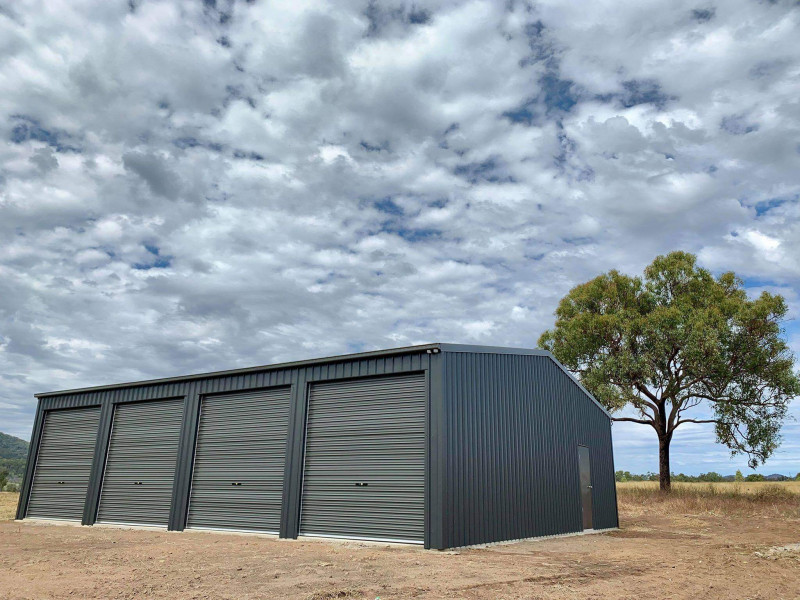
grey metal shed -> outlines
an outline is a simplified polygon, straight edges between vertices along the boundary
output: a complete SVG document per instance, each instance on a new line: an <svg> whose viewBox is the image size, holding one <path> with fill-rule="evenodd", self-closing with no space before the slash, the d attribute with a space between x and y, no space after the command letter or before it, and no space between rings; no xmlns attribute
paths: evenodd
<svg viewBox="0 0 800 600"><path fill-rule="evenodd" d="M182 530L188 527L275 533L282 537L315 536L406 542L436 549L618 527L610 416L547 351L438 343L227 371L40 394L17 518L71 518L89 526L97 522L144 524Z"/></svg>

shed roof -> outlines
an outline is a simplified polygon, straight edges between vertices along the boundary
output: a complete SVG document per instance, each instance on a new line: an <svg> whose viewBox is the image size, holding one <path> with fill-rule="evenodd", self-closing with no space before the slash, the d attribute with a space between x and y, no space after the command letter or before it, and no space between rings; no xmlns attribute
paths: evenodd
<svg viewBox="0 0 800 600"><path fill-rule="evenodd" d="M36 399L63 395L159 384L180 382L224 376L237 375L281 369L306 367L345 361L358 360L427 352L456 352L545 356L549 358L611 419L610 413L583 386L578 379L563 366L549 351L537 349L462 344L439 343L425 344L309 359L250 367L145 380L39 393L35 395Z"/></svg>

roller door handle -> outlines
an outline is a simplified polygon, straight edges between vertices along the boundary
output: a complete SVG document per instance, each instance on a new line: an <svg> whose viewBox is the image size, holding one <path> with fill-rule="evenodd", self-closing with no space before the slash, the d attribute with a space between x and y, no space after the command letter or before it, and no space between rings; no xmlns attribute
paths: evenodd
<svg viewBox="0 0 800 600"><path fill-rule="evenodd" d="M64 484L67 482L63 481L57 481L57 484Z"/></svg>
<svg viewBox="0 0 800 600"><path fill-rule="evenodd" d="M369 485L368 482L355 482L354 486L355 485L357 487L366 487Z"/></svg>
<svg viewBox="0 0 800 600"><path fill-rule="evenodd" d="M232 482L231 485L234 486L241 486L244 485L240 482Z"/></svg>
<svg viewBox="0 0 800 600"><path fill-rule="evenodd" d="M143 482L141 481L134 481L133 484L136 485L143 485Z"/></svg>

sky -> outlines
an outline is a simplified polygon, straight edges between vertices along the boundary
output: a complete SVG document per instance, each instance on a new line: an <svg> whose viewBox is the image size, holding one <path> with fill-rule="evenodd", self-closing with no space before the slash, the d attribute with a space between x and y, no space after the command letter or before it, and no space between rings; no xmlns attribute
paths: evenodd
<svg viewBox="0 0 800 600"><path fill-rule="evenodd" d="M716 273L733 269L755 296L764 289L784 295L790 307L785 336L800 357L800 6L795 2L619 1L311 2L0 0L0 430L29 439L37 392L255 365L432 341L534 347L541 332L553 325L556 303L574 286L612 268L636 275L658 255L679 249L697 253L701 265ZM675 434L671 466L676 473L747 471L745 458L731 459L708 425L684 425ZM656 439L650 427L621 422L613 425L616 468L639 472L657 470ZM788 421L782 446L759 472L800 472L800 423ZM800 400L789 411L800 418Z"/></svg>

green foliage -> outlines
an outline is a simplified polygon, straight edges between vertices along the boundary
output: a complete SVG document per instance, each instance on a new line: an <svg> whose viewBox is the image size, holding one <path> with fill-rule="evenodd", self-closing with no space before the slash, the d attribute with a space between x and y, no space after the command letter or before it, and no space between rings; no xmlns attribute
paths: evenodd
<svg viewBox="0 0 800 600"><path fill-rule="evenodd" d="M24 473L28 451L29 443L23 440L7 434L0 433L0 470L7 470L10 481L21 481Z"/></svg>
<svg viewBox="0 0 800 600"><path fill-rule="evenodd" d="M720 482L724 481L723 477L718 473L712 471L712 472L705 473L698 476L698 480L702 482Z"/></svg>
<svg viewBox="0 0 800 600"><path fill-rule="evenodd" d="M572 289L559 303L555 328L542 334L538 345L552 352L611 412L632 405L639 417L618 419L650 425L656 430L662 446L662 476L669 477L668 449L674 430L683 423L713 422L717 441L730 449L732 455L746 454L751 468L765 461L780 444L780 430L790 399L800 394L800 380L793 371L793 357L784 339L781 323L788 309L783 297L764 292L756 299L749 299L740 280L730 271L716 277L696 265L696 257L684 251L657 257L640 278L611 271ZM713 414L711 418L690 418L685 412L702 404Z"/></svg>
<svg viewBox="0 0 800 600"><path fill-rule="evenodd" d="M800 481L800 471L795 477L796 482L797 481Z"/></svg>
<svg viewBox="0 0 800 600"><path fill-rule="evenodd" d="M14 481L19 481L23 476L26 464L26 460L22 459L0 459L0 469L7 470L9 473L9 478Z"/></svg>
<svg viewBox="0 0 800 600"><path fill-rule="evenodd" d="M8 482L9 476L9 474L7 470L0 470L0 491L3 491L6 486Z"/></svg>
<svg viewBox="0 0 800 600"><path fill-rule="evenodd" d="M27 458L29 443L19 438L4 433L0 433L0 458L7 459L21 459L23 460Z"/></svg>
<svg viewBox="0 0 800 600"><path fill-rule="evenodd" d="M658 474L656 473L649 472L645 474L633 474L628 471L619 470L615 472L615 479L617 482L638 481L658 481Z"/></svg>
<svg viewBox="0 0 800 600"><path fill-rule="evenodd" d="M671 473L671 480L676 482L691 483L698 483L705 482L709 483L730 481L730 475L727 478L716 472L711 471L707 473L702 473L699 475L686 475L682 473ZM618 482L629 482L658 481L660 475L650 472L643 474L633 474L628 471L619 470L615 472L615 480ZM736 473L733 479L737 482L750 481L766 481L765 475L760 474L750 474L745 478L739 469ZM800 482L800 472L796 478Z"/></svg>

